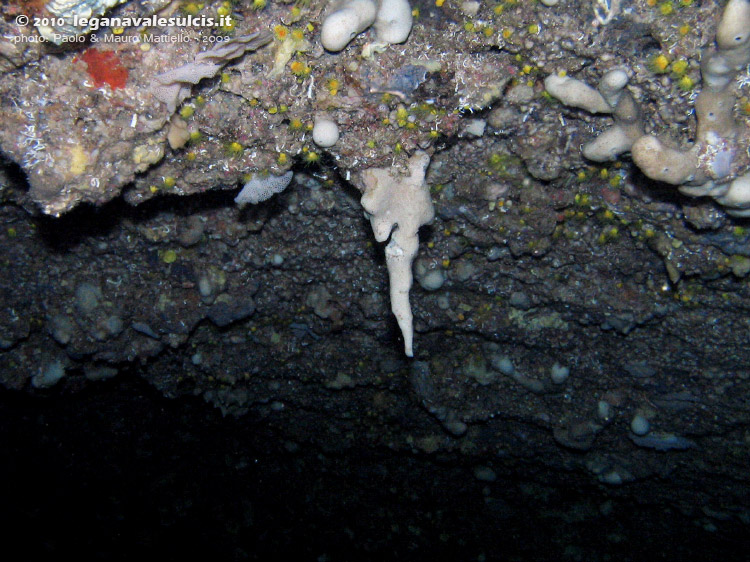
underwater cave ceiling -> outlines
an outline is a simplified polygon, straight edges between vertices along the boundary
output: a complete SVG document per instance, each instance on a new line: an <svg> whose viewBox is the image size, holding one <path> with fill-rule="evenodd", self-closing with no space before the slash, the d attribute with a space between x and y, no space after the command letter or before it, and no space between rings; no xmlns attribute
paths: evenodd
<svg viewBox="0 0 750 562"><path fill-rule="evenodd" d="M679 514L708 537L745 532L750 521L750 356L748 349L750 282L750 126L750 3L746 1L412 1L407 41L389 40L396 24L382 19L383 4L397 14L404 1L381 0L378 14L337 53L322 48L321 29L348 2L226 2L75 0L111 17L225 17L216 27L110 26L78 36L65 24L58 29L19 24L18 15L45 17L66 3L13 0L0 7L0 152L0 246L0 378L6 396L74 396L109 379L140 377L168 399L202 398L226 416L252 419L300 448L339 454L366 447L461 468L488 498L506 481L537 477L553 488L587 489L603 502L639 498Z"/></svg>

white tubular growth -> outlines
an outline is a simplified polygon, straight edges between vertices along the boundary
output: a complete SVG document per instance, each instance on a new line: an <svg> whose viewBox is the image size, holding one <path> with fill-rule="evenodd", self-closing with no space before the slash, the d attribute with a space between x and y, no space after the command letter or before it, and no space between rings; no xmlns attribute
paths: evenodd
<svg viewBox="0 0 750 562"><path fill-rule="evenodd" d="M559 100L567 106L580 108L592 113L611 113L612 109L600 92L579 80L564 76L560 76L556 74L552 74L545 79L545 88L548 93Z"/></svg>
<svg viewBox="0 0 750 562"><path fill-rule="evenodd" d="M581 108L593 113L611 113L615 125L583 147L583 155L590 160L601 162L614 159L629 150L634 162L646 176L656 180L676 185L682 193L693 197L708 196L724 207L728 215L750 216L750 131L743 120L736 118L734 110L737 94L736 83L750 63L750 0L728 0L716 31L716 46L706 50L702 57L701 72L703 87L695 102L697 125L694 144L682 149L667 139L645 134L641 112L631 92L626 89L628 75L623 69L613 69L603 76L597 91L578 80L553 75L544 80L547 92L569 106Z"/></svg>
<svg viewBox="0 0 750 562"><path fill-rule="evenodd" d="M632 96L625 88L628 82L628 76L624 69L617 68L607 72L602 78L596 90L583 82L569 77L562 77L555 74L548 76L545 80L545 87L548 93L568 106L581 108L592 113L611 113L615 122L613 126L583 147L583 154L587 159L598 162L614 160L621 154L630 150L633 143L643 135L640 111Z"/></svg>

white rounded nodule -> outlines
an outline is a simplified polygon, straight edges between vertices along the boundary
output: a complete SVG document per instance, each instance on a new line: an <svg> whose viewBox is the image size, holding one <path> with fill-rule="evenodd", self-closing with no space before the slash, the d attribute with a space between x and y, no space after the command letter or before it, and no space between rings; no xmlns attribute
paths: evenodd
<svg viewBox="0 0 750 562"><path fill-rule="evenodd" d="M313 140L316 145L322 148L327 148L335 145L339 138L339 129L337 124L332 120L325 118L316 119L314 125L312 133Z"/></svg>

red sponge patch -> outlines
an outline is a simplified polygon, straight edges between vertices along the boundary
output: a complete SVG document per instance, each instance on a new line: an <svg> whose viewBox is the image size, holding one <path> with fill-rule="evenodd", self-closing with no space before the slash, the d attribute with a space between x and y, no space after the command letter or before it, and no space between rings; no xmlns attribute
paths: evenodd
<svg viewBox="0 0 750 562"><path fill-rule="evenodd" d="M107 84L113 89L124 88L128 77L128 72L127 68L123 66L117 54L112 51L101 51L94 48L90 48L83 53L80 58L87 64L88 72L97 88Z"/></svg>

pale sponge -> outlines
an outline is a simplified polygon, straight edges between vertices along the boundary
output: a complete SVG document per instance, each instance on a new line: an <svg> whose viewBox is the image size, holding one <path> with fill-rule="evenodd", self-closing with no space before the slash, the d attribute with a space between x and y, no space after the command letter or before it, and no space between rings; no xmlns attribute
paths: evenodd
<svg viewBox="0 0 750 562"><path fill-rule="evenodd" d="M321 41L324 48L330 51L337 52L343 50L354 37L368 28L374 23L376 16L376 6L374 0L334 0L329 6L329 12L322 25L321 32Z"/></svg>
<svg viewBox="0 0 750 562"><path fill-rule="evenodd" d="M612 108L598 91L579 80L564 76L560 76L556 74L552 74L545 79L545 88L548 93L559 100L564 104L568 106L580 108L592 113L611 113Z"/></svg>
<svg viewBox="0 0 750 562"><path fill-rule="evenodd" d="M583 147L583 154L588 159L599 162L615 159L629 150L634 163L650 178L678 186L681 192L692 197L709 196L724 207L727 213L735 216L750 217L750 138L750 128L744 120L736 118L735 108L738 91L737 85L746 81L744 74L750 62L750 0L728 0L716 31L716 47L710 47L703 53L701 63L702 90L695 100L695 113L697 124L694 143L684 148L666 139L645 133L641 111L631 92L626 89L629 74L623 69L612 69L603 76L597 91L579 80L554 75L544 80L547 91L566 105L585 109L593 113L611 113L615 124Z"/></svg>
<svg viewBox="0 0 750 562"><path fill-rule="evenodd" d="M325 117L320 117L315 119L314 126L312 132L313 142L318 146L322 148L329 148L336 144L340 135L338 125L330 119Z"/></svg>
<svg viewBox="0 0 750 562"><path fill-rule="evenodd" d="M413 282L412 265L418 249L418 229L432 220L434 216L434 209L427 184L424 179L430 160L428 153L419 151L408 160L408 176L392 168L371 168L364 171L361 178L365 188L361 203L369 218L376 240L384 242L390 238L385 250L386 262L389 274L391 306L404 338L405 355L413 357L413 319L409 299L409 293Z"/></svg>
<svg viewBox="0 0 750 562"><path fill-rule="evenodd" d="M696 150L683 151L667 146L657 137L650 135L644 135L635 142L631 149L633 158L639 166L650 178L675 185L679 185L696 179L697 161L698 155ZM705 183L705 177L699 178Z"/></svg>
<svg viewBox="0 0 750 562"><path fill-rule="evenodd" d="M372 0L332 0L328 7L327 14L323 22L321 30L321 43L326 50L336 52L343 50L354 37L374 24L378 43L394 44L403 43L408 38L413 24L412 10L408 0L379 0L377 4Z"/></svg>
<svg viewBox="0 0 750 562"><path fill-rule="evenodd" d="M625 88L629 79L626 71L619 67L607 72L602 78L596 90L579 80L554 74L545 78L545 87L548 93L561 101L566 105L584 109L592 113L611 113L615 122L613 126L583 147L583 154L587 159L598 162L614 160L621 154L630 150L633 144L643 135L642 120L639 108L632 96Z"/></svg>
<svg viewBox="0 0 750 562"><path fill-rule="evenodd" d="M639 139L632 147L632 158L646 175L654 179L677 185L684 194L692 196L711 196L731 215L746 217L750 214L750 153L746 147L750 145L750 130L742 120L736 118L734 110L737 94L736 81L750 63L750 0L728 0L716 32L717 49L709 48L703 55L701 63L702 89L695 102L697 126L694 145L683 150L669 147L669 142L652 136Z"/></svg>
<svg viewBox="0 0 750 562"><path fill-rule="evenodd" d="M293 172L289 171L284 174L279 176L271 174L266 175L255 173L248 178L242 189L235 198L235 203L241 208L248 204L255 204L270 199L272 196L281 192L289 185L293 177Z"/></svg>
<svg viewBox="0 0 750 562"><path fill-rule="evenodd" d="M408 37L413 24L412 10L408 0L380 0L379 8L377 14L374 26L376 30L378 41L385 43L394 44L403 43Z"/></svg>

